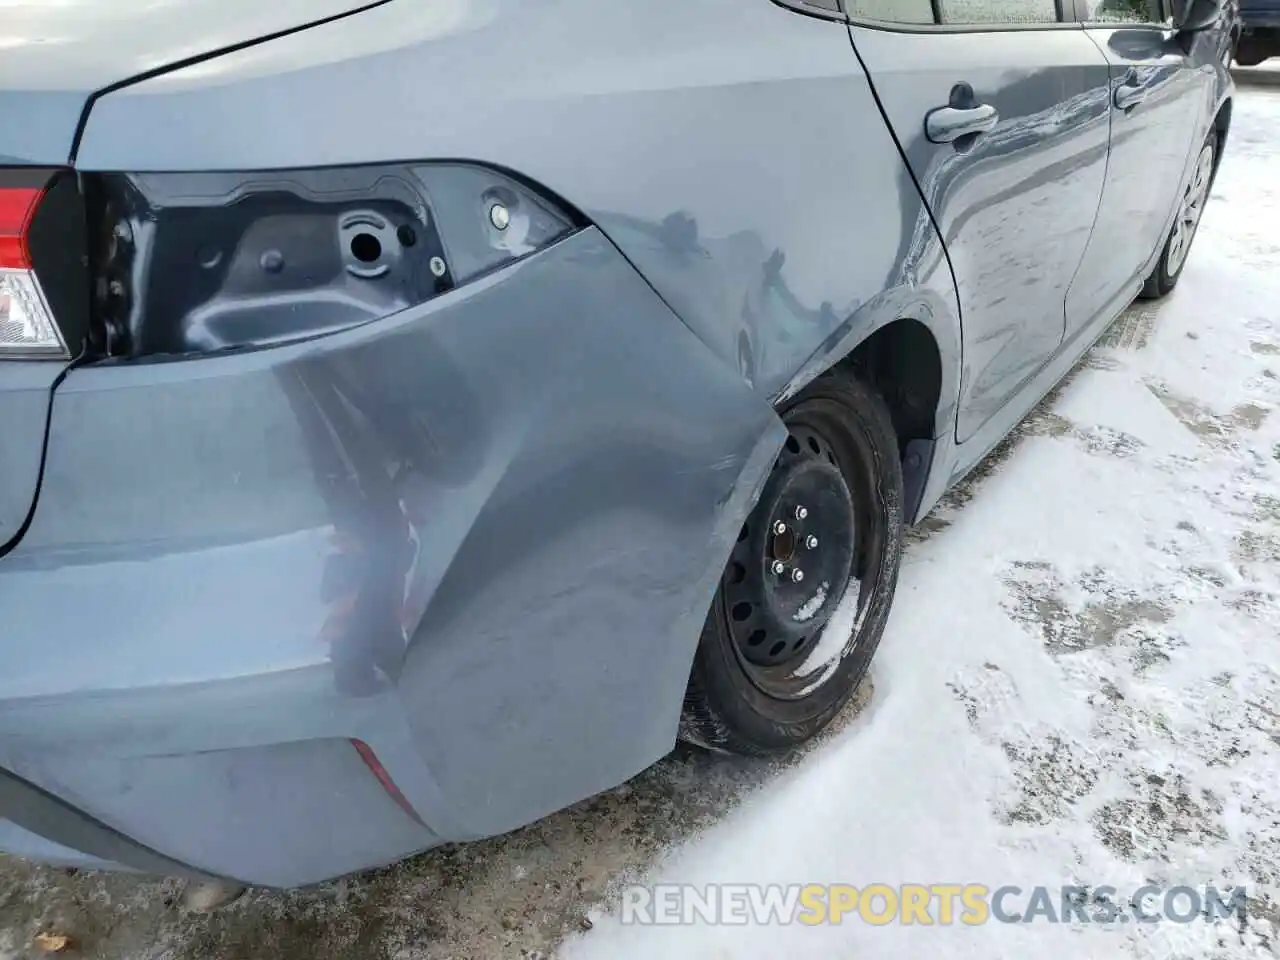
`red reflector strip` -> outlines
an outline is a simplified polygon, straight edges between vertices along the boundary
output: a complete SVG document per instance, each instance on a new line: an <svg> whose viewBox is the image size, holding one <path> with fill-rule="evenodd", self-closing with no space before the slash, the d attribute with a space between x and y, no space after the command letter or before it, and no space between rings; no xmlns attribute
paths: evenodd
<svg viewBox="0 0 1280 960"><path fill-rule="evenodd" d="M387 770L383 766L370 746L361 740L351 739L352 744L368 768L394 802L412 819L420 825L425 827L424 823L406 798L395 784Z"/></svg>
<svg viewBox="0 0 1280 960"><path fill-rule="evenodd" d="M44 190L40 188L0 188L0 268L17 269L30 269L32 265L27 243L27 233Z"/></svg>

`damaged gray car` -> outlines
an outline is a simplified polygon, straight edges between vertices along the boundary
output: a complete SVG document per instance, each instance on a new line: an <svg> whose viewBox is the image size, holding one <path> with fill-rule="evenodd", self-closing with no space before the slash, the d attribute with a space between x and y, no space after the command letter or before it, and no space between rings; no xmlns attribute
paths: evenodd
<svg viewBox="0 0 1280 960"><path fill-rule="evenodd" d="M894 600L905 531L1012 429L1136 296L1163 297L1178 283L1230 131L1233 87L1223 61L1235 25L1217 0L1096 3L1091 0L325 0L16 1L0 26L0 850L37 860L294 887L515 828L633 777L684 739L718 750L769 756L813 738L843 707L869 667Z"/></svg>

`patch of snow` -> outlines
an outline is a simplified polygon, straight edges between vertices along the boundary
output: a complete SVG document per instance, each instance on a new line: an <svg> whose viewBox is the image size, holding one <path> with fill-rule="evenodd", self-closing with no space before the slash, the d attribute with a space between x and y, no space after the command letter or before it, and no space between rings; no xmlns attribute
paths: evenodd
<svg viewBox="0 0 1280 960"><path fill-rule="evenodd" d="M810 681L802 691L802 695L812 691L826 681L838 666L856 629L859 616L860 581L851 580L847 585L831 617L824 626L818 641L795 673L795 677L806 678Z"/></svg>
<svg viewBox="0 0 1280 960"><path fill-rule="evenodd" d="M828 582L823 582L818 588L814 595L802 605L793 618L797 622L807 622L815 615L825 602L830 585Z"/></svg>

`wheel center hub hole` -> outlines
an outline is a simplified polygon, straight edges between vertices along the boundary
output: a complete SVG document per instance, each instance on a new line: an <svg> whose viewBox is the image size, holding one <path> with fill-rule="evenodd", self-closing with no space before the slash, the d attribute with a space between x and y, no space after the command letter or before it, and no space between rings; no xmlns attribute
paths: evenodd
<svg viewBox="0 0 1280 960"><path fill-rule="evenodd" d="M852 492L834 448L817 430L804 426L792 432L777 459L751 516L743 527L722 581L725 624L744 662L755 668L787 670L792 661L799 664L819 638L850 583L858 544L857 516Z"/></svg>
<svg viewBox="0 0 1280 960"><path fill-rule="evenodd" d="M786 562L790 561L795 555L797 546L797 538L795 532L789 528L781 533L773 534L771 552L774 559Z"/></svg>

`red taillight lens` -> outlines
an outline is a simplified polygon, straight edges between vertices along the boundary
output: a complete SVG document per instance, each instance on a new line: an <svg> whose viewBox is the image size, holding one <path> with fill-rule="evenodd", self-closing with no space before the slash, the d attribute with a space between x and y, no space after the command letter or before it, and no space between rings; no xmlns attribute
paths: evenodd
<svg viewBox="0 0 1280 960"><path fill-rule="evenodd" d="M0 188L0 268L19 270L30 269L32 265L27 243L28 232L37 207L44 192L44 188Z"/></svg>
<svg viewBox="0 0 1280 960"><path fill-rule="evenodd" d="M0 360L14 357L65 358L67 353L61 332L54 320L39 279L34 271L30 247L31 227L47 186L25 186L0 186Z"/></svg>

